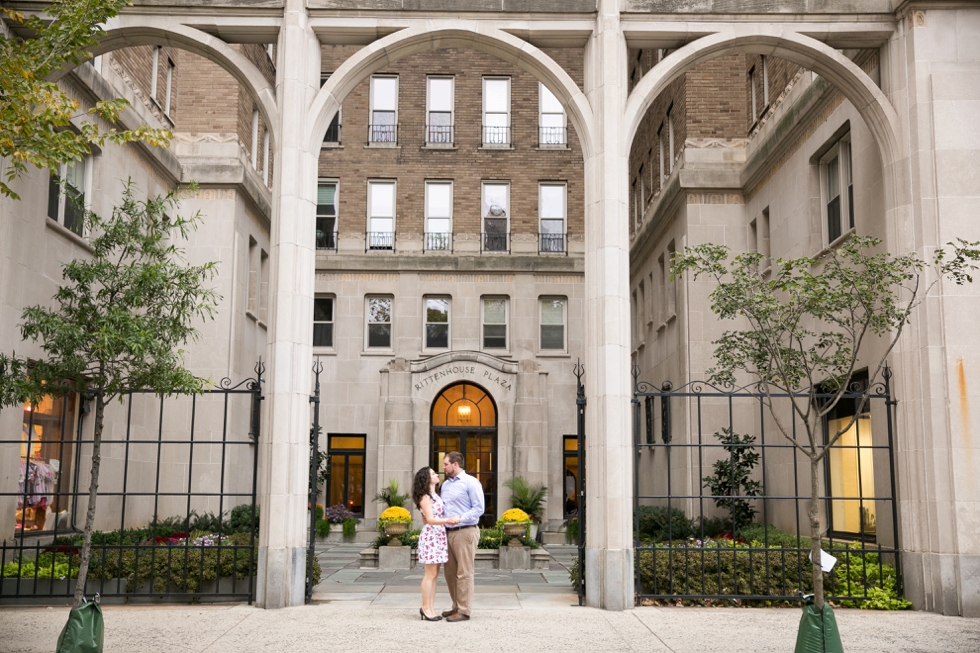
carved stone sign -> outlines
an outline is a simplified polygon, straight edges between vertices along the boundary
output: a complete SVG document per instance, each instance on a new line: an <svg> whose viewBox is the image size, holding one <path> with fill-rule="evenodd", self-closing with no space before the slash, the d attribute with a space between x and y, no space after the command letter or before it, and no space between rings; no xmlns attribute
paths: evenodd
<svg viewBox="0 0 980 653"><path fill-rule="evenodd" d="M454 381L467 381L487 386L494 385L504 390L510 391L513 387L513 382L509 375L498 371L490 367L477 363L463 362L459 363L448 364L440 369L425 372L420 374L413 384L416 391L420 391L424 388L434 384L441 385Z"/></svg>

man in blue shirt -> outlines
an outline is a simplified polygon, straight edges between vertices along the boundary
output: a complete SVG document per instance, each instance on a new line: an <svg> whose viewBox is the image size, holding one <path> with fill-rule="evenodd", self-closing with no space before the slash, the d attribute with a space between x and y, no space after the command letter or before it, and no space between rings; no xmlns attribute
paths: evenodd
<svg viewBox="0 0 980 653"><path fill-rule="evenodd" d="M442 464L446 479L441 488L441 495L444 505L444 515L448 518L458 518L458 525L446 527L448 542L448 561L444 566L445 579L453 602L452 608L441 613L449 623L470 620L474 583L475 557L480 535L478 523L485 510L485 500L482 485L476 478L467 474L463 468L464 458L460 452L448 452Z"/></svg>

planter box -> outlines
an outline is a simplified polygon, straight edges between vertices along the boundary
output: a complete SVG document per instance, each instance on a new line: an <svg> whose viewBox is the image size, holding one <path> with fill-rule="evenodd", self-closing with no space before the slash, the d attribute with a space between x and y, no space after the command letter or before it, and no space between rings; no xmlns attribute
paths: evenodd
<svg viewBox="0 0 980 653"><path fill-rule="evenodd" d="M501 569L500 560L499 549L477 549L475 563L475 569ZM520 547L528 552L528 561L529 567L519 567L523 569L548 569L551 557L549 552L545 548L532 549ZM368 569L373 568L379 568L379 549L367 548L360 552L360 567ZM410 569L417 565L417 552L413 548L411 555ZM406 549L409 547L381 547L385 548L402 548Z"/></svg>
<svg viewBox="0 0 980 653"><path fill-rule="evenodd" d="M378 548L378 569L396 569L407 570L412 568L416 563L417 556L416 551L407 546L386 546Z"/></svg>

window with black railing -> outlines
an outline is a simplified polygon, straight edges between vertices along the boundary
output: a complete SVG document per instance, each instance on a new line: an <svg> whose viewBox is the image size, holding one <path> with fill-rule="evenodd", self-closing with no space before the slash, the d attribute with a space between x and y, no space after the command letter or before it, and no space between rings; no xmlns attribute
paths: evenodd
<svg viewBox="0 0 980 653"><path fill-rule="evenodd" d="M424 251L447 252L452 252L452 234L447 232L426 232L424 235Z"/></svg>
<svg viewBox="0 0 980 653"><path fill-rule="evenodd" d="M483 125L483 144L486 146L505 146L510 145L511 141L510 136L510 126L503 126Z"/></svg>
<svg viewBox="0 0 980 653"><path fill-rule="evenodd" d="M481 236L481 251L488 252L509 252L509 234L504 231L495 230L484 232Z"/></svg>
<svg viewBox="0 0 980 653"><path fill-rule="evenodd" d="M316 223L316 250L337 250L337 214L336 210L337 188L337 182L319 182L318 187Z"/></svg>
<svg viewBox="0 0 980 653"><path fill-rule="evenodd" d="M430 112L430 123L425 126L425 141L427 144L450 145L454 144L454 127L450 124L437 122L433 120L434 112ZM445 114L448 119L449 114Z"/></svg>
<svg viewBox="0 0 980 653"><path fill-rule="evenodd" d="M370 251L377 250L394 250L395 236L395 232L384 231L380 232L376 231L366 232L366 250Z"/></svg>
<svg viewBox="0 0 980 653"><path fill-rule="evenodd" d="M338 112L334 117L327 130L324 139L324 143L331 144L341 144L341 132L340 113Z"/></svg>
<svg viewBox="0 0 980 653"><path fill-rule="evenodd" d="M539 126L539 145L552 146L563 146L567 144L567 128L562 126Z"/></svg>
<svg viewBox="0 0 980 653"><path fill-rule="evenodd" d="M539 233L539 253L567 253L565 233Z"/></svg>
<svg viewBox="0 0 980 653"><path fill-rule="evenodd" d="M379 118L378 114L389 113L389 112L375 112L374 121L369 127L369 132L368 137L369 143L397 143L397 137L398 125L394 123L394 112L390 112L390 117L391 121L387 122L387 116L383 116Z"/></svg>

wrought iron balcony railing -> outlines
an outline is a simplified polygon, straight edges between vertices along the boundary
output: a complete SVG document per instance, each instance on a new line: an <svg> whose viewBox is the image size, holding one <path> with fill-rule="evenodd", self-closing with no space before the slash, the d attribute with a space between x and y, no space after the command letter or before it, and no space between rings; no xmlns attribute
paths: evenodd
<svg viewBox="0 0 980 653"><path fill-rule="evenodd" d="M567 254L566 234L543 233L539 233L539 253L558 253Z"/></svg>
<svg viewBox="0 0 980 653"><path fill-rule="evenodd" d="M365 245L366 251L375 251L382 250L393 251L395 247L395 232L366 232Z"/></svg>
<svg viewBox="0 0 980 653"><path fill-rule="evenodd" d="M425 251L452 252L453 246L453 237L452 233L444 232L425 232L423 238Z"/></svg>

